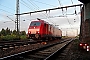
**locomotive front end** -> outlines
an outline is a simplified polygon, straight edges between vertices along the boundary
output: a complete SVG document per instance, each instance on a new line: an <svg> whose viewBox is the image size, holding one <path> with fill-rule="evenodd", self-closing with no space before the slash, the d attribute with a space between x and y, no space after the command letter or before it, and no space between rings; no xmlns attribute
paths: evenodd
<svg viewBox="0 0 90 60"><path fill-rule="evenodd" d="M35 39L39 39L40 37L40 27L41 23L37 21L33 21L33 23L32 21L28 29L28 34L29 38Z"/></svg>

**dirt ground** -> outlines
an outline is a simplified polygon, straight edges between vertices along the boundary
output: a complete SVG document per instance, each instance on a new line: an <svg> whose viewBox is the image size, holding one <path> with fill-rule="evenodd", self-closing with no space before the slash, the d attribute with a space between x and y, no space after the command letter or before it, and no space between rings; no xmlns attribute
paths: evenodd
<svg viewBox="0 0 90 60"><path fill-rule="evenodd" d="M75 40L71 43L71 47L68 52L66 57L67 59L68 60L90 60L90 51L88 52L84 50L79 49L79 40L77 39Z"/></svg>

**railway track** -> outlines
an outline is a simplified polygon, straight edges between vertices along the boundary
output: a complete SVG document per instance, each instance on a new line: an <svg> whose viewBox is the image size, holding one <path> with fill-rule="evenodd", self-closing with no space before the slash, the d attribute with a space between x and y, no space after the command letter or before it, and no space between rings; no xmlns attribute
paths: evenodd
<svg viewBox="0 0 90 60"><path fill-rule="evenodd" d="M34 60L48 60L53 58L59 51L64 50L62 49L66 47L64 46L66 46L74 39L70 39L66 40L59 42L51 44L47 45L49 44L47 44L43 46L39 49L36 49L28 52L24 54L22 54L18 56L11 58L10 60L18 59L25 60L31 60L29 59ZM62 52L62 54L63 54L63 53ZM17 59L17 57L18 57L18 58Z"/></svg>
<svg viewBox="0 0 90 60"><path fill-rule="evenodd" d="M68 56L68 53L71 48L72 44L72 42L71 42L63 48L59 51L57 51L59 52L54 55L54 58L51 59L56 60L70 60Z"/></svg>
<svg viewBox="0 0 90 60"><path fill-rule="evenodd" d="M48 60L52 59L55 54L62 49L72 41L71 39L70 41L66 41L59 43L56 44L43 49L42 49L38 51L33 52L35 53L30 54L27 56L26 57L26 58L34 60ZM26 60L26 59L25 58L25 60Z"/></svg>
<svg viewBox="0 0 90 60"><path fill-rule="evenodd" d="M30 44L25 46L25 44L22 46L22 48L20 46L19 49L20 51L18 53L12 52L11 53L14 53L12 54L11 55L9 54L9 55L6 55L6 57L2 57L2 58L0 58L0 59L6 59L7 60L9 59L9 60L14 60L16 57L17 59L21 59L21 60L33 59L33 60L42 59L44 60L50 59L54 54L66 46L68 44L72 41L72 39L63 40L63 41L57 40L57 41L52 41L52 42L41 42L42 43ZM17 51L18 49L15 49L14 51L16 50ZM22 59L20 58L21 55ZM25 46L25 48L23 46ZM27 48L27 49L26 49ZM18 56L19 56L19 57ZM18 58L17 58L18 57Z"/></svg>
<svg viewBox="0 0 90 60"><path fill-rule="evenodd" d="M0 59L4 59L4 58L7 58L18 54L19 52L25 51L25 47L29 46L29 45L34 45L34 44L37 44L38 42L41 42L41 41L39 41L37 42L37 41L31 41L31 40L27 40L27 41L19 41L18 39L17 41L0 41ZM21 51L20 49L22 49ZM15 50L17 50L15 51ZM10 55L12 55L10 56ZM23 48L24 48L24 49ZM20 50L20 51L19 50Z"/></svg>
<svg viewBox="0 0 90 60"><path fill-rule="evenodd" d="M18 41L0 41L0 49L9 49L11 47L15 48L13 47L23 45L30 43L34 43L34 41L32 42L28 40L26 41L22 41L16 40Z"/></svg>

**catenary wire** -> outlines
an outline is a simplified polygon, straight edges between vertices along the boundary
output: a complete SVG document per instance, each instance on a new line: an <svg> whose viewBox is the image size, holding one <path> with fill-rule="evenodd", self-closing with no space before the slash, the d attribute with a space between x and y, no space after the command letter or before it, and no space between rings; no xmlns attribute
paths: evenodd
<svg viewBox="0 0 90 60"><path fill-rule="evenodd" d="M43 4L51 6L56 7L56 6L49 4L42 2L34 0L31 0L42 4Z"/></svg>
<svg viewBox="0 0 90 60"><path fill-rule="evenodd" d="M73 0L71 0L72 5L73 4Z"/></svg>
<svg viewBox="0 0 90 60"><path fill-rule="evenodd" d="M39 10L40 9L35 3L33 4L34 3L30 2L30 0L26 0L29 2L34 6L35 7ZM47 19L53 23L51 20L49 20L47 13L46 15L43 13L46 18L47 16Z"/></svg>
<svg viewBox="0 0 90 60"><path fill-rule="evenodd" d="M0 10L6 12L10 14L14 15L16 14L11 13L11 12L1 9Z"/></svg>
<svg viewBox="0 0 90 60"><path fill-rule="evenodd" d="M61 4L60 0L58 0L60 7L61 5Z"/></svg>
<svg viewBox="0 0 90 60"><path fill-rule="evenodd" d="M33 6L39 10L39 7L38 6L34 4L29 1L28 0L29 3L33 5ZM23 2L26 4L27 4L24 0ZM45 16L47 15L43 14L45 18ZM43 16L41 14L38 15ZM29 5L28 4L28 6L29 6Z"/></svg>
<svg viewBox="0 0 90 60"><path fill-rule="evenodd" d="M1 6L2 6L14 11L15 11L15 10L9 7L5 6L1 4L0 5Z"/></svg>

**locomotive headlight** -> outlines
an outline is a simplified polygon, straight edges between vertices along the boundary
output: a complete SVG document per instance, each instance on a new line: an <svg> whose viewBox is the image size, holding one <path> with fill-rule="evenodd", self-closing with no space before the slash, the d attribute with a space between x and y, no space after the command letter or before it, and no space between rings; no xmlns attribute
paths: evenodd
<svg viewBox="0 0 90 60"><path fill-rule="evenodd" d="M40 33L38 28L36 31L36 34L39 34Z"/></svg>
<svg viewBox="0 0 90 60"><path fill-rule="evenodd" d="M28 33L31 34L30 30Z"/></svg>
<svg viewBox="0 0 90 60"><path fill-rule="evenodd" d="M39 29L36 30L39 31Z"/></svg>
<svg viewBox="0 0 90 60"><path fill-rule="evenodd" d="M28 31L31 31L31 29L28 29Z"/></svg>
<svg viewBox="0 0 90 60"><path fill-rule="evenodd" d="M39 34L39 31L38 32Z"/></svg>
<svg viewBox="0 0 90 60"><path fill-rule="evenodd" d="M30 32L29 31L29 33L30 33Z"/></svg>
<svg viewBox="0 0 90 60"><path fill-rule="evenodd" d="M36 34L39 34L39 31L36 31Z"/></svg>

